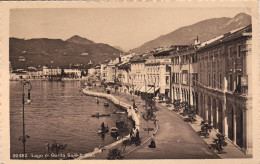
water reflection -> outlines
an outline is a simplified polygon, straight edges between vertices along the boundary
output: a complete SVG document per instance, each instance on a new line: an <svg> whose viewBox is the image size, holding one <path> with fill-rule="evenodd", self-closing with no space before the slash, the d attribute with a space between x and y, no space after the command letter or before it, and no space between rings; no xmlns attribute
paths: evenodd
<svg viewBox="0 0 260 164"><path fill-rule="evenodd" d="M123 119L127 120L126 115L117 115L112 112L117 108L109 101L109 107L104 107L105 99L99 99L100 105L96 103L96 99L93 97L86 96L79 92L81 85L80 81L51 82L47 81L31 81L32 86L31 95L32 103L25 106L25 127L26 134L30 136L30 138L26 143L26 153L48 153L46 149L46 144L47 142L51 143L53 140L67 144L66 149L62 151L65 153L86 153L92 151L96 147L100 145L108 145L116 140L108 134L103 134L99 138L98 131L102 122L103 122L110 127L115 127L115 120L122 118ZM22 105L21 101L22 93L21 86L22 88L21 82L10 82L10 124L11 154L19 153L23 152L22 142L17 139L22 135L22 116L21 109ZM97 112L102 113L110 113L110 117L102 117L98 119L91 117L91 115Z"/></svg>

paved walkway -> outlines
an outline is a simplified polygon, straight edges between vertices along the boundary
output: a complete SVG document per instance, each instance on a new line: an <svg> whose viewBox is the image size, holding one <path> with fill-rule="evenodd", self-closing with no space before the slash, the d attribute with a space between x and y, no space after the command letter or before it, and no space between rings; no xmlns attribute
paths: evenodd
<svg viewBox="0 0 260 164"><path fill-rule="evenodd" d="M158 133L156 135L155 139L156 145L156 149L152 149L148 148L148 143L144 144L142 147L127 155L125 159L200 159L215 158L219 158L209 147L195 132L188 123L184 122L182 118L175 113L169 110L158 103L156 104L159 109L156 113L158 121L159 127Z"/></svg>
<svg viewBox="0 0 260 164"><path fill-rule="evenodd" d="M251 155L247 155L244 153L236 146L231 142L228 140L225 141L229 144L225 147L224 148L224 152L227 152L223 154L219 154L217 155L221 158L249 158L253 157ZM212 144L213 138L218 138L216 137L217 131L213 129L210 134L208 138L206 138L202 136L201 137L208 145ZM197 122L193 123L194 124L189 123L192 128L197 132L200 131L201 127L200 125L202 120L203 120L200 116L196 116ZM169 110L172 110L173 108L174 107L167 108L165 103L160 104ZM187 116L185 117L182 116L177 113L181 118L187 118ZM215 151L216 153L218 152L216 151Z"/></svg>
<svg viewBox="0 0 260 164"><path fill-rule="evenodd" d="M209 146L212 142L213 138L216 138L216 132L212 131L209 138L200 137L195 133L200 130L200 118L198 118L198 122L194 124L190 124L184 121L183 117L165 107L167 104L162 104L156 103L156 106L160 109L156 113L159 128L156 134L155 139L156 145L156 149L152 149L148 148L148 144L150 143L149 138L155 131L148 133L144 130L147 126L155 128L153 123L150 120L148 123L139 116L140 124L140 136L142 139L142 145L138 147L134 145L130 145L126 147L124 152L125 156L125 159L199 159L222 158L245 158L249 157L244 154L231 143L228 143L228 146L224 150L228 153L217 155ZM112 92L111 94L121 101L132 105L132 96L128 94L122 93L116 93ZM145 108L145 104L140 97L135 96L135 101L138 108L138 113L144 112ZM108 154L108 150L104 150L104 152L97 154L95 157L87 159L106 159ZM122 145L120 144L113 147L114 148L118 148L122 150ZM95 91L102 91L96 88Z"/></svg>

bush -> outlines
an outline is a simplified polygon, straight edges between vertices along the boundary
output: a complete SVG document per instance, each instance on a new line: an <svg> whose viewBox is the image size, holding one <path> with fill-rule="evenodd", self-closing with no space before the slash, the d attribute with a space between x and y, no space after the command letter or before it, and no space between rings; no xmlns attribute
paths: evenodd
<svg viewBox="0 0 260 164"><path fill-rule="evenodd" d="M122 157L120 150L118 148L114 148L116 149L109 150L109 153L107 159L112 160L119 159L123 159L123 155Z"/></svg>

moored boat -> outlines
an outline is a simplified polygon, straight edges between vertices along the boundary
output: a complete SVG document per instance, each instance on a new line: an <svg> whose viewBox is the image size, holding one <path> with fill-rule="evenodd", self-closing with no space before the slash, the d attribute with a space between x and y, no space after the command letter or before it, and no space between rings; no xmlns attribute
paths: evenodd
<svg viewBox="0 0 260 164"><path fill-rule="evenodd" d="M110 130L110 132L111 136L116 138L116 136L117 138L119 134L118 133L118 129L116 127L112 127Z"/></svg>
<svg viewBox="0 0 260 164"><path fill-rule="evenodd" d="M107 127L106 126L103 130L101 129L98 130L98 133L108 133L109 132L109 128Z"/></svg>
<svg viewBox="0 0 260 164"><path fill-rule="evenodd" d="M98 114L91 115L91 117L103 117L110 116L110 114L102 114L96 113Z"/></svg>
<svg viewBox="0 0 260 164"><path fill-rule="evenodd" d="M106 101L104 104L105 107L108 107L109 105Z"/></svg>

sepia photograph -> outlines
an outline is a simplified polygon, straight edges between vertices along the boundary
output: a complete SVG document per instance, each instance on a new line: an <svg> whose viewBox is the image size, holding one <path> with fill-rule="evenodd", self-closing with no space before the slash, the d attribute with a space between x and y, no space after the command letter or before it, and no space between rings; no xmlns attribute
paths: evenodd
<svg viewBox="0 0 260 164"><path fill-rule="evenodd" d="M253 50L254 30L253 22L257 19L253 13L252 8L234 5L234 7L116 7L96 7L86 8L82 7L50 8L46 7L34 8L9 8L8 61L9 88L5 88L9 95L8 103L10 108L4 109L8 114L8 130L11 134L7 138L9 157L10 161L35 160L116 160L163 159L253 159L253 114L254 80L254 65Z"/></svg>

